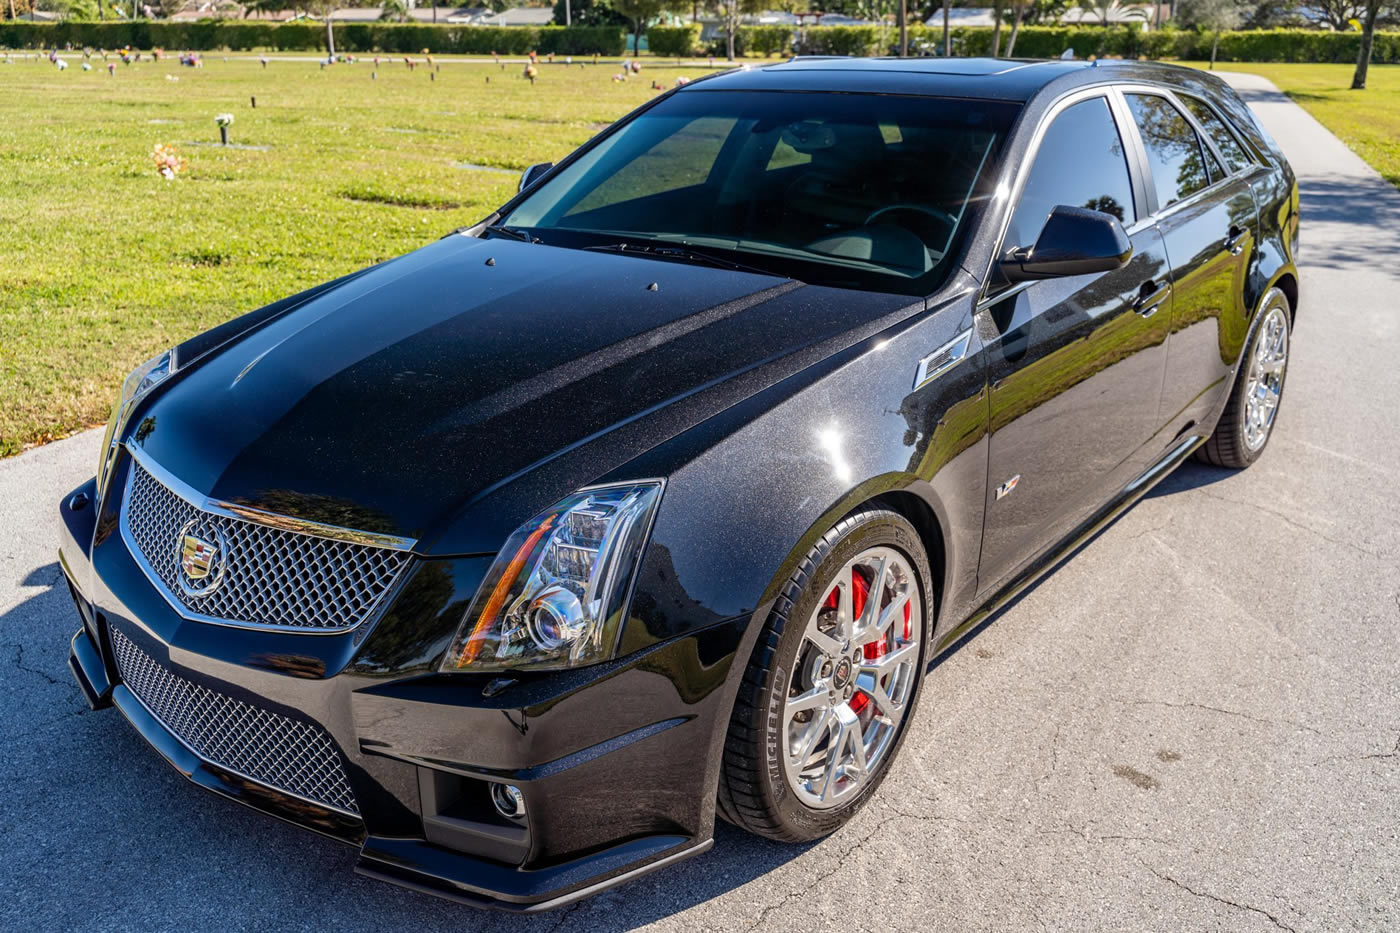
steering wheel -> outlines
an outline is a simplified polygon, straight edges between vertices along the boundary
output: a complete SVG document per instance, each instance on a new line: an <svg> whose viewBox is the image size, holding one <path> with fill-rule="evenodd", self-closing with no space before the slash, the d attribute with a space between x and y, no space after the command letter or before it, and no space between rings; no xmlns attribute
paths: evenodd
<svg viewBox="0 0 1400 933"><path fill-rule="evenodd" d="M870 225L880 216L889 212L900 210L906 210L925 214L946 224L951 228L956 227L957 221L955 217L948 212L939 208L913 203L899 203L880 208L869 215L864 222L865 225Z"/></svg>

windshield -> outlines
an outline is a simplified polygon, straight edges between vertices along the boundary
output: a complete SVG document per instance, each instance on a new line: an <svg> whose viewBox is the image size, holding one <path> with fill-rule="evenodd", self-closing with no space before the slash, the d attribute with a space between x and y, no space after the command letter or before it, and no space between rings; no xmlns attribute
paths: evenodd
<svg viewBox="0 0 1400 933"><path fill-rule="evenodd" d="M718 257L813 284L927 295L945 279L972 205L988 194L1001 141L1020 106L998 102L889 95L695 90L672 95L613 132L524 199L500 224L558 246L656 248L673 257Z"/></svg>

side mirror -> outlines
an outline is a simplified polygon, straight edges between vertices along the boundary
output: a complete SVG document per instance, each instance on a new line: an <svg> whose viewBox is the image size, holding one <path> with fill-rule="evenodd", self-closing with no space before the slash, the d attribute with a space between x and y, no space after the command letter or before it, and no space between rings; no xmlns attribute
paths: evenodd
<svg viewBox="0 0 1400 933"><path fill-rule="evenodd" d="M522 173L518 189L518 193L523 192L531 186L553 167L553 162L550 162L533 164Z"/></svg>
<svg viewBox="0 0 1400 933"><path fill-rule="evenodd" d="M1133 248L1118 219L1109 214L1083 208L1060 205L1054 207L1034 246L1029 249L1022 247L1011 251L1000 262L1001 273L1011 282L1103 272L1123 267L1131 257Z"/></svg>

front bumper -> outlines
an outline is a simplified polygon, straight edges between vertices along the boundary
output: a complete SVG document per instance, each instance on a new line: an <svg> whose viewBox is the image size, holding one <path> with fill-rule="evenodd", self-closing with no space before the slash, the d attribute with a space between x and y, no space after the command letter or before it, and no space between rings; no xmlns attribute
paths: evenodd
<svg viewBox="0 0 1400 933"><path fill-rule="evenodd" d="M551 909L707 849L712 841L718 761L734 687L730 675L744 628L738 621L707 627L619 661L583 670L505 678L437 674L423 651L405 651L432 631L441 646L443 616L484 574L486 559L422 563L371 631L319 636L225 628L182 618L153 588L126 549L111 511L96 516L91 482L63 500L60 557L82 624L72 641L69 665L92 708L115 705L145 739L188 779L208 790L360 848L357 872L477 906L523 911ZM325 731L341 756L356 807L334 809L249 776L199 752L125 682L113 648L114 634L170 674L205 692ZM506 821L489 804L492 783L515 784L527 801L524 820ZM424 601L424 590L442 591L445 579L453 582L437 601ZM422 568L441 563L442 573L427 574Z"/></svg>

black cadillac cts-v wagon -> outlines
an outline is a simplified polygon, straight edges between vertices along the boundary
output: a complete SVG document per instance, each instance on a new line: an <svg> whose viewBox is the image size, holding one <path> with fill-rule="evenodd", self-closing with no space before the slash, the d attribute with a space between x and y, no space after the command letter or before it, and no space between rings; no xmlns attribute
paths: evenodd
<svg viewBox="0 0 1400 933"><path fill-rule="evenodd" d="M1297 302L1298 193L1290 166L1238 97L1210 75L1139 63L804 59L701 79L641 107L560 163L528 171L519 195L472 229L235 319L148 361L124 382L95 477L63 500L61 558L81 619L70 663L92 707L115 704L149 743L198 785L359 847L359 872L467 902L527 911L558 905L707 848L717 815L775 840L808 841L834 831L875 792L899 750L934 657L1192 454L1224 467L1246 467L1263 453L1276 418Z"/></svg>

